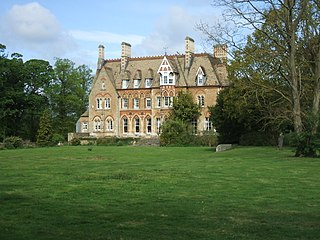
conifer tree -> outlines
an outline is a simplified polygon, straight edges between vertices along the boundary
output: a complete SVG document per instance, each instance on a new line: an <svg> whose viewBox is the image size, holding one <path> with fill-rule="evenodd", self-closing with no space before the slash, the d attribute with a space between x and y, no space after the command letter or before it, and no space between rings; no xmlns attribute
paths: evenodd
<svg viewBox="0 0 320 240"><path fill-rule="evenodd" d="M44 110L43 114L40 119L39 130L38 129L37 140L37 144L40 146L48 146L52 144L53 131L52 126L52 122L50 114L48 110Z"/></svg>

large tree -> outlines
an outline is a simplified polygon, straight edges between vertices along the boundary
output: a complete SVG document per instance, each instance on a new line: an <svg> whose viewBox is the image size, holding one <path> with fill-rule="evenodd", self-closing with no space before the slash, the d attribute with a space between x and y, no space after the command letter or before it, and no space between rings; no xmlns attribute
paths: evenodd
<svg viewBox="0 0 320 240"><path fill-rule="evenodd" d="M92 80L91 71L88 67L82 66L76 68L75 63L70 60L66 59L57 59L54 65L54 69L55 77L50 87L49 96L50 94L50 102L52 107L53 113L53 124L55 132L62 135L66 137L68 132L74 132L75 124L77 120L84 111L86 109L88 100L87 95L88 86L90 85Z"/></svg>
<svg viewBox="0 0 320 240"><path fill-rule="evenodd" d="M242 1L232 0L220 0L218 1L213 1L215 5L223 6L226 10L224 14L224 22L227 24L218 24L214 26L210 26L206 24L200 24L199 29L203 31L210 40L217 42L227 42L230 47L238 50L247 55L252 57L252 65L244 69L239 69L242 75L253 81L258 87L270 89L270 88L285 100L291 105L291 116L295 130L298 134L304 130L303 118L306 114L302 105L302 99L304 92L307 88L303 85L308 82L308 87L313 89L314 100L313 103L313 112L318 115L319 109L319 87L316 67L310 77L311 81L304 81L306 76L302 70L307 68L304 66L310 66L311 61L304 61L299 48L304 42L303 46L311 46L309 39L313 39L313 52L319 53L319 16L319 2L315 0L271 0L267 1L253 0ZM230 31L230 27L226 26L231 23L238 30L242 30L247 27L257 35L255 36L265 40L259 42L259 55L252 51L252 47L245 48L243 44L239 44L239 32L235 31ZM263 72L262 78L255 82L250 73L255 72L257 64ZM317 65L320 56L312 54L315 56L313 63ZM270 80L277 84L270 84ZM264 66L264 70L260 67Z"/></svg>
<svg viewBox="0 0 320 240"><path fill-rule="evenodd" d="M24 133L23 137L29 139L34 142L36 139L36 134L39 127L39 120L42 113L42 109L50 108L49 99L46 92L50 84L53 79L53 70L51 65L47 61L35 59L31 59L24 63L24 70L23 74L24 78L25 105L25 111L24 109L23 119Z"/></svg>
<svg viewBox="0 0 320 240"><path fill-rule="evenodd" d="M8 56L6 52L5 53L6 47L0 43L0 123L0 140L8 136L19 136L21 131L21 124L24 106L25 104L24 100L23 77L22 73L23 67L22 55L17 53L13 53L9 59Z"/></svg>

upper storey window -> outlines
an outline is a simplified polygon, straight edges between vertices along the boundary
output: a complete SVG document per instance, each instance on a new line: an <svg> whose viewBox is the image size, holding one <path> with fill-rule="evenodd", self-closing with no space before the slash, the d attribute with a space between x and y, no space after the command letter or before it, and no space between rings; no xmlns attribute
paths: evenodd
<svg viewBox="0 0 320 240"><path fill-rule="evenodd" d="M158 70L158 74L160 74L160 85L175 85L175 76L172 68L168 60L165 56Z"/></svg>
<svg viewBox="0 0 320 240"><path fill-rule="evenodd" d="M134 88L139 88L141 83L141 80L139 79L134 79L133 82L134 87L133 85Z"/></svg>
<svg viewBox="0 0 320 240"><path fill-rule="evenodd" d="M197 86L203 86L205 82L205 78L206 80L204 69L201 67L200 66L197 72L196 81Z"/></svg>
<svg viewBox="0 0 320 240"><path fill-rule="evenodd" d="M152 85L152 79L150 78L146 78L145 81L145 86L146 88L150 88Z"/></svg>
<svg viewBox="0 0 320 240"><path fill-rule="evenodd" d="M129 85L129 81L130 80L124 79L122 81L122 89L127 89Z"/></svg>

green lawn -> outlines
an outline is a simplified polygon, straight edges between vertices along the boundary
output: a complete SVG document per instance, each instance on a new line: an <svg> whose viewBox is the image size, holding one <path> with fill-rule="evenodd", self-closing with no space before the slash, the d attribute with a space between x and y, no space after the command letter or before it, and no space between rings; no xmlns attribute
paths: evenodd
<svg viewBox="0 0 320 240"><path fill-rule="evenodd" d="M320 159L292 158L293 152L287 149L280 151L273 148L238 148L218 154L208 148L113 147L95 147L90 152L86 147L64 147L10 150L0 151L0 239L124 239L185 239L249 239L320 239Z"/></svg>

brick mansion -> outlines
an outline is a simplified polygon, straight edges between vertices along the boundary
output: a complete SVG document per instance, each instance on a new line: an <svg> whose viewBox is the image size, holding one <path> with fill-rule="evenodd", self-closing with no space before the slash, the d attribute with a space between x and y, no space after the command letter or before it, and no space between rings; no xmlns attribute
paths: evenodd
<svg viewBox="0 0 320 240"><path fill-rule="evenodd" d="M194 130L198 133L214 128L209 119L209 112L208 107L216 104L217 95L221 89L228 86L226 64L227 54L225 45L213 47L213 53L194 53L195 46L193 38L185 37L185 54L142 57L131 57L131 45L125 42L121 43L121 57L117 59L105 59L104 46L99 46L97 69L90 93L88 110L80 116L76 128L76 135L97 138L112 136L121 137L157 137L160 131L160 127L172 109L173 98L181 91L189 91L200 108L201 116L192 122Z"/></svg>

